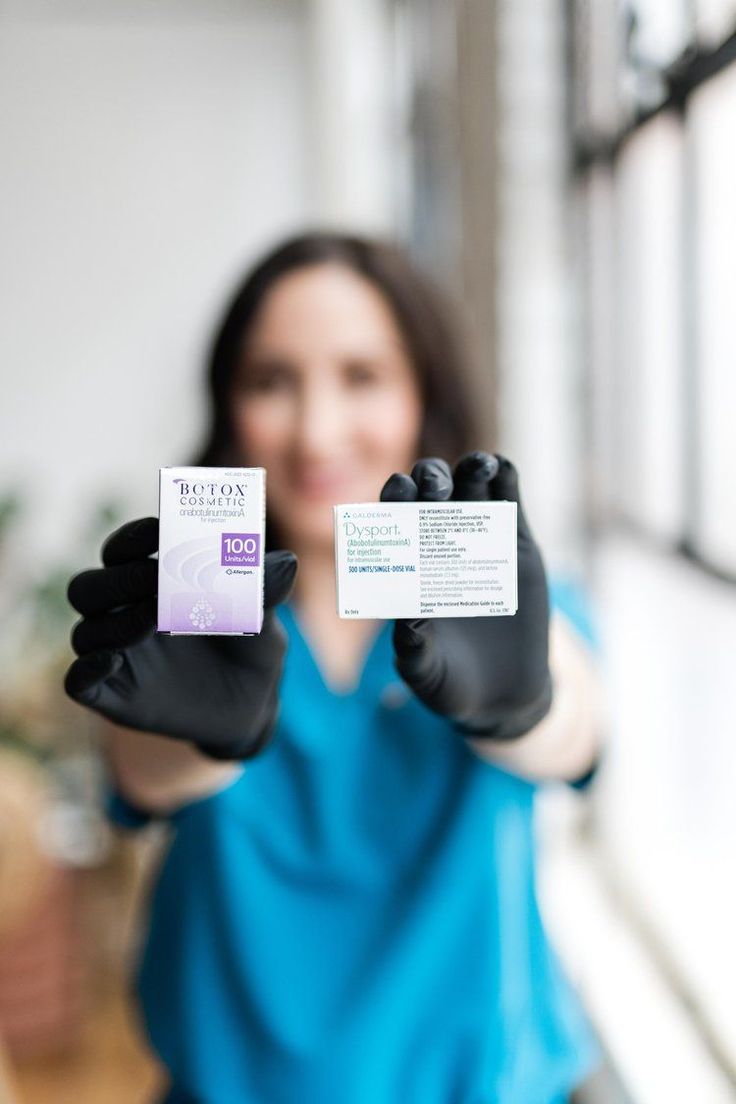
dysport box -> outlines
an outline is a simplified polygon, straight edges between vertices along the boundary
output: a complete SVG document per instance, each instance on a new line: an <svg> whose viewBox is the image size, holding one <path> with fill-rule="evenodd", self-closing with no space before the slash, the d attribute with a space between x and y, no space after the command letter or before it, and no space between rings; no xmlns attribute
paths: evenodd
<svg viewBox="0 0 736 1104"><path fill-rule="evenodd" d="M160 469L159 511L160 525L158 582L158 632L174 634L257 634L261 630L263 615L263 556L265 540L265 468L183 467L165 467Z"/></svg>
<svg viewBox="0 0 736 1104"><path fill-rule="evenodd" d="M517 510L515 501L418 501L346 504L334 507L337 596L337 612L341 618L396 618L513 615L517 609Z"/></svg>

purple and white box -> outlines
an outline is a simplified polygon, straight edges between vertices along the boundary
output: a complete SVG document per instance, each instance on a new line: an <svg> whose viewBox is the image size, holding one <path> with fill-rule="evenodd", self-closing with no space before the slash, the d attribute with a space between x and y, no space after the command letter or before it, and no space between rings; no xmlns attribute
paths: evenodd
<svg viewBox="0 0 736 1104"><path fill-rule="evenodd" d="M252 635L261 632L263 614L263 556L265 540L265 468L203 467L165 467L160 469L159 502L158 632L171 634Z"/></svg>

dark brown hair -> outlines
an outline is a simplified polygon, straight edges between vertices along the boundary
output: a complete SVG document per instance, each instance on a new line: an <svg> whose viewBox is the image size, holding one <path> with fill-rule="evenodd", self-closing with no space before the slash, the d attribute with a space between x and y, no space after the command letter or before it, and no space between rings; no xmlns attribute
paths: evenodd
<svg viewBox="0 0 736 1104"><path fill-rule="evenodd" d="M384 296L393 311L403 335L419 382L424 414L420 443L421 456L441 456L452 464L463 452L482 446L477 414L478 405L474 400L466 363L466 350L460 336L458 322L446 300L428 278L419 272L401 249L386 242L333 232L310 232L289 239L267 255L254 267L237 289L215 335L209 359L208 383L211 403L211 421L206 442L192 463L204 466L223 466L239 463L232 425L231 391L234 374L240 360L245 337L266 294L281 277L301 267L325 263L339 263L368 279Z"/></svg>

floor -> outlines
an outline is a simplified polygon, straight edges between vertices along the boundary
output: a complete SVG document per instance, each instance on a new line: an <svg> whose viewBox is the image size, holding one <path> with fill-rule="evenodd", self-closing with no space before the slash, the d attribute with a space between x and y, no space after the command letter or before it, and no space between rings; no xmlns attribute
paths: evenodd
<svg viewBox="0 0 736 1104"><path fill-rule="evenodd" d="M113 993L84 1026L78 1044L71 1050L58 1055L26 1062L10 1061L9 1078L13 1095L8 1096L8 1104L98 1104L149 1104L157 1099L164 1081L159 1069L148 1051L137 1029L132 1012L121 987L120 991Z"/></svg>

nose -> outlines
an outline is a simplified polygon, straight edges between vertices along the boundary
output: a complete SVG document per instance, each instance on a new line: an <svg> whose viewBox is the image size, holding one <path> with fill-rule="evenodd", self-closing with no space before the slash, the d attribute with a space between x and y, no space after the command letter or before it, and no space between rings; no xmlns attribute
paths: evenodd
<svg viewBox="0 0 736 1104"><path fill-rule="evenodd" d="M295 443L301 457L306 460L314 460L334 454L334 447L344 429L344 420L341 416L340 396L327 380L322 379L306 382L300 392L296 414Z"/></svg>

